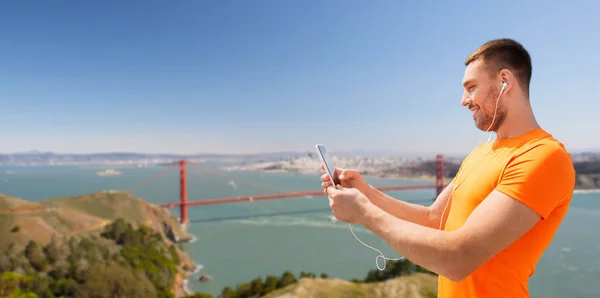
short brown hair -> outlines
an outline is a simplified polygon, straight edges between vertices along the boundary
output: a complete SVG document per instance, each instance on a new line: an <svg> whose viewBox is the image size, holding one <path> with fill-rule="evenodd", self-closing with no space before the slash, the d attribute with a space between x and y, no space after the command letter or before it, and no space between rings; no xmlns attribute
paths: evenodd
<svg viewBox="0 0 600 298"><path fill-rule="evenodd" d="M526 94L528 94L532 73L531 59L527 50L519 43L511 39L496 39L487 42L471 53L467 58L465 62L465 66L479 59L483 60L490 71L490 75L494 75L503 69L508 69L512 71L517 78L519 83Z"/></svg>

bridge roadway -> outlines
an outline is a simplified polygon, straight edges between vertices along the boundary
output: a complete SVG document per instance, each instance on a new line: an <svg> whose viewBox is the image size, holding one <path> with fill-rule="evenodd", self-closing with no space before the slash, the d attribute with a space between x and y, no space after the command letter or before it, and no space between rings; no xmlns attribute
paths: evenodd
<svg viewBox="0 0 600 298"><path fill-rule="evenodd" d="M190 206L210 205L257 201L278 199L293 198L307 196L325 196L323 189L318 191L310 191L287 193L274 194L268 195L248 196L225 198L211 199L201 200L187 201L185 205ZM384 192L389 191L407 190L426 189L436 188L435 183L430 185L418 185L400 186L380 187L376 189ZM166 208L173 208L180 207L183 203L177 202L159 204L159 206Z"/></svg>

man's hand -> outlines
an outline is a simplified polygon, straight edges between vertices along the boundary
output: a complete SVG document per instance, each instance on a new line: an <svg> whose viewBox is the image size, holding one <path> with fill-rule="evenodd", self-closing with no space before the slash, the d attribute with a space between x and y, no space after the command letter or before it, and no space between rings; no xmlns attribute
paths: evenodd
<svg viewBox="0 0 600 298"><path fill-rule="evenodd" d="M443 191L431 208L419 204L404 202L394 198L378 190L365 182L358 171L350 169L335 168L335 173L340 179L341 184L343 188L354 188L366 196L369 201L382 210L397 217L417 224L439 229L441 218L441 214L443 209L447 204L450 192L450 186ZM321 176L322 186L326 195L327 193L327 188L333 186L328 174L326 173ZM320 168L324 169L323 163Z"/></svg>
<svg viewBox="0 0 600 298"><path fill-rule="evenodd" d="M339 177L341 184L344 188L354 188L358 189L361 193L366 193L369 188L369 184L365 182L358 171L351 169L342 169L336 167L335 170L334 175ZM327 173L326 173L321 176L322 186L325 192L328 187L333 185ZM321 169L324 169L324 165L321 163Z"/></svg>
<svg viewBox="0 0 600 298"><path fill-rule="evenodd" d="M372 215L378 208L370 202L368 198L356 188L346 188L339 186L336 188L329 186L325 190L329 197L330 206L335 217L339 220L354 224L361 224L365 218L366 215Z"/></svg>

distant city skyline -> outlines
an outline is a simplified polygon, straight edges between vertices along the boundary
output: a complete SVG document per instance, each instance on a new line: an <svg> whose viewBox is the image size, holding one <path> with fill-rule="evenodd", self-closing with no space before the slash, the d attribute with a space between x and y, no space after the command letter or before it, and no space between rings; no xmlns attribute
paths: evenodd
<svg viewBox="0 0 600 298"><path fill-rule="evenodd" d="M197 152L178 152L158 151L154 152L114 150L104 151L76 152L61 152L49 150L48 151L38 150L28 150L12 152L0 152L0 155L46 154L69 155L81 155L124 154L157 155L190 156L214 155L233 156L242 156L247 155L251 156L260 155L274 155L285 154L283 155L315 153L317 151L310 149L299 149L297 150L285 150L245 152L222 152L217 151ZM438 153L452 157L463 157L470 152L452 152L430 151L408 151L386 150L346 150L342 149L340 150L332 151L332 155L338 155L347 156L351 155L358 156L362 155L375 156L402 156L413 157L417 156L434 158ZM600 148L566 148L573 154L583 154L587 153L600 154Z"/></svg>
<svg viewBox="0 0 600 298"><path fill-rule="evenodd" d="M7 46L1 48L0 87L0 153L11 153L35 150L68 153L125 152L194 154L199 153L247 154L288 151L313 151L316 143L326 144L331 151L380 150L403 152L433 152L456 155L469 153L484 133L475 128L470 112L460 105L465 58L473 50L490 39L509 37L523 43L533 57L531 103L541 125L573 151L600 148L598 135L600 103L597 71L600 67L600 40L594 37L600 29L600 3L592 2L584 6L572 3L500 5L494 2L450 3L353 2L333 1L211 3L207 2L147 2L142 6L124 2L0 2L0 36Z"/></svg>

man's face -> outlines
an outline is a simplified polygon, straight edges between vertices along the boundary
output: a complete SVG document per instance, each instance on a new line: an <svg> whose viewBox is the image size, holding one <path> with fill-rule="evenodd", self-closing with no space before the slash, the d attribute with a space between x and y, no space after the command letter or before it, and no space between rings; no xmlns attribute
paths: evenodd
<svg viewBox="0 0 600 298"><path fill-rule="evenodd" d="M496 78L492 77L481 60L476 60L468 65L465 71L463 82L464 93L461 104L473 112L473 117L476 127L484 131L497 131L504 121L507 111L501 100L498 101L496 108L496 104L501 86ZM494 113L496 109L495 119Z"/></svg>

